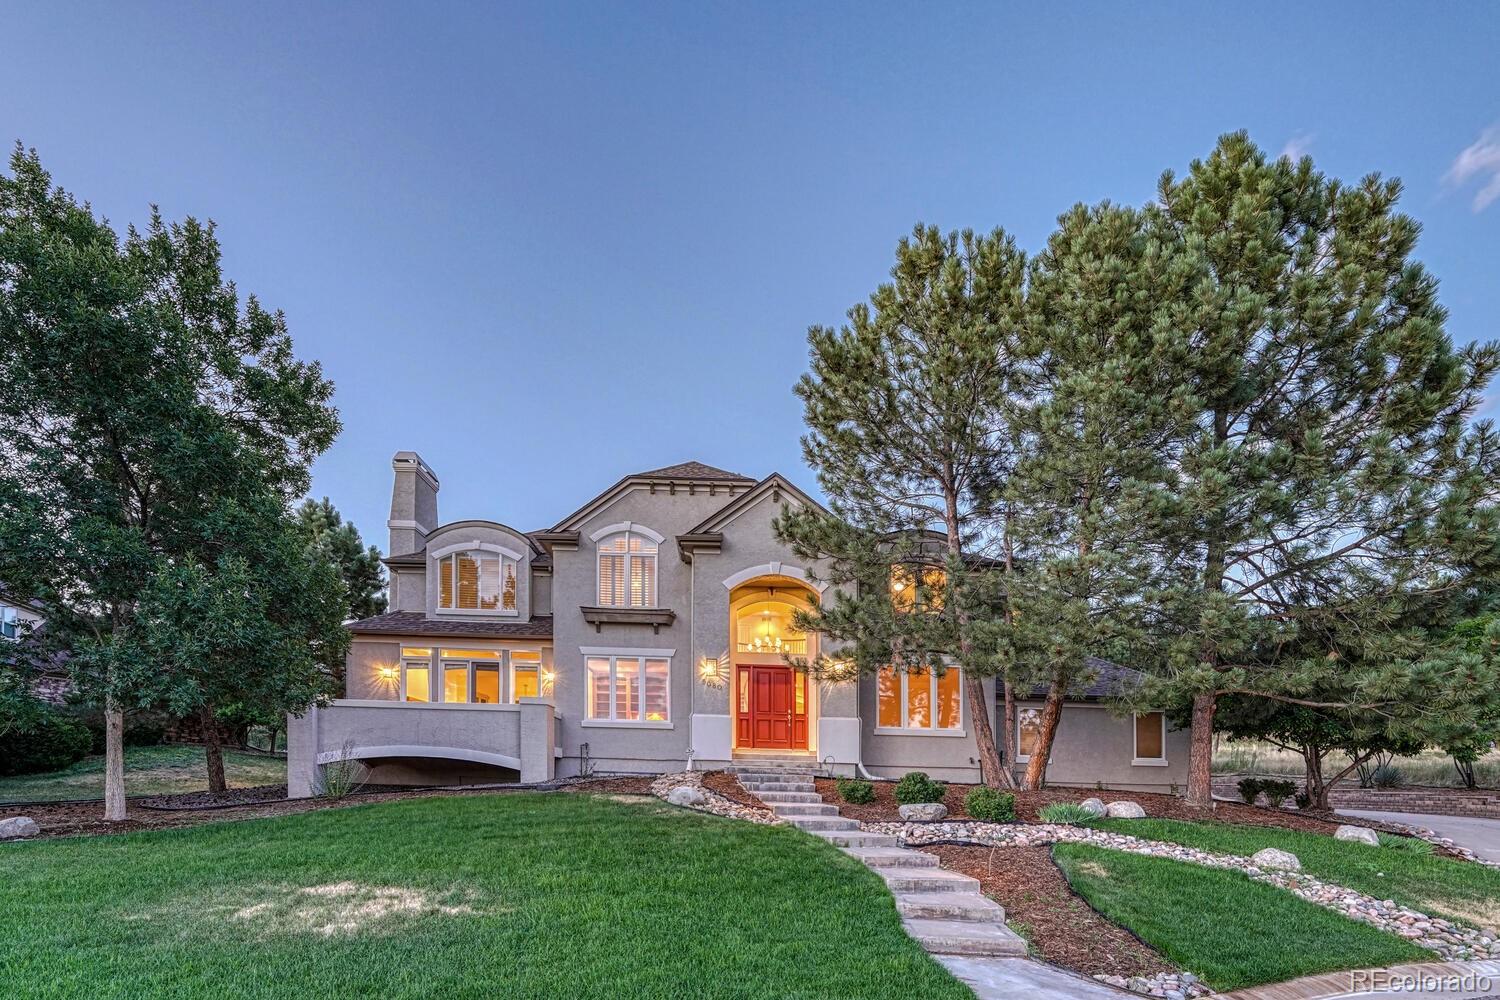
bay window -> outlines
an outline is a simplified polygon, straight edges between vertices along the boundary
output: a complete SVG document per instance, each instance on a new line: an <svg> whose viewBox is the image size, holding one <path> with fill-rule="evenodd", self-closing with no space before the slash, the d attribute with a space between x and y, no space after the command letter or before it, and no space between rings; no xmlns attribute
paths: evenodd
<svg viewBox="0 0 1500 1000"><path fill-rule="evenodd" d="M877 678L877 728L921 732L961 733L961 713L962 697L961 670L954 666L940 671L920 666L899 672L890 666L880 669Z"/></svg>
<svg viewBox="0 0 1500 1000"><path fill-rule="evenodd" d="M670 660L662 655L612 654L586 655L586 721L651 725L666 725L670 723Z"/></svg>

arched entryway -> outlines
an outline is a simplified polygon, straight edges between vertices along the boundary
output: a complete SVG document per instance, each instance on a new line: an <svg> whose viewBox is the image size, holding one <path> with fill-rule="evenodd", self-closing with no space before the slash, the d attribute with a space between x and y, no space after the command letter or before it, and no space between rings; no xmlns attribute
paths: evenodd
<svg viewBox="0 0 1500 1000"><path fill-rule="evenodd" d="M817 604L818 594L797 578L775 574L749 579L732 588L730 604L731 659L733 666L731 692L735 750L806 751L812 749L817 693L806 672L790 661L809 659L816 655L817 635L798 631L793 617L798 610L809 610Z"/></svg>

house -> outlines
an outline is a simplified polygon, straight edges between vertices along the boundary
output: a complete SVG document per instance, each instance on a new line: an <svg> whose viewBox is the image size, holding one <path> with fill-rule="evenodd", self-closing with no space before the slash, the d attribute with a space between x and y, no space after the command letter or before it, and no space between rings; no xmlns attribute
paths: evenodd
<svg viewBox="0 0 1500 1000"><path fill-rule="evenodd" d="M390 611L353 623L344 697L289 722L289 795L316 794L320 766L342 758L363 760L379 784L530 782L597 772L653 773L720 766L744 755L805 756L838 773L894 778L914 769L961 783L979 780L972 713L985 711L999 732L994 684L987 680L983 704L970 703L958 669L937 673L889 672L836 682L819 681L787 664L786 655L817 656L819 638L793 629L793 614L822 600L827 586L776 537L771 524L784 506L817 502L779 473L756 480L693 461L626 476L545 530L527 532L490 520L440 521L438 476L416 453L395 455L389 543ZM1100 706L1103 693L1129 673L1111 663L1097 690L1069 703L1052 757L1052 778L1071 784L1164 791L1186 781L1187 733L1170 730L1160 714L1120 719ZM1034 736L1035 701L1017 705L1020 760Z"/></svg>

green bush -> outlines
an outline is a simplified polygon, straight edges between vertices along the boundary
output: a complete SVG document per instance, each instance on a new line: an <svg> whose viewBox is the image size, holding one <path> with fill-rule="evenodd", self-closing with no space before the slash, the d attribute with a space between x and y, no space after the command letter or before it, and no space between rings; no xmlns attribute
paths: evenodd
<svg viewBox="0 0 1500 1000"><path fill-rule="evenodd" d="M1256 777L1245 777L1239 781L1237 787L1242 800L1248 805L1254 805L1263 788L1263 780Z"/></svg>
<svg viewBox="0 0 1500 1000"><path fill-rule="evenodd" d="M908 773L899 780L895 792L895 798L899 804L933 803L942 802L946 792L946 785L932 779L924 772L917 771Z"/></svg>
<svg viewBox="0 0 1500 1000"><path fill-rule="evenodd" d="M969 817L982 821L998 823L1006 823L1015 821L1015 796L1010 793L1002 793L989 787L976 787L967 793L964 800L964 808Z"/></svg>
<svg viewBox="0 0 1500 1000"><path fill-rule="evenodd" d="M1287 798L1294 796L1298 790L1294 781L1283 779L1264 779L1261 784L1261 789L1266 795L1268 805L1274 808L1280 808Z"/></svg>
<svg viewBox="0 0 1500 1000"><path fill-rule="evenodd" d="M1434 845L1428 841L1413 837L1394 835L1381 832L1377 834L1380 846L1406 853L1422 856L1432 855L1434 851Z"/></svg>
<svg viewBox="0 0 1500 1000"><path fill-rule="evenodd" d="M1098 818L1092 811L1076 803L1061 802L1049 804L1039 811L1039 817L1043 822L1048 823L1074 825L1082 825Z"/></svg>
<svg viewBox="0 0 1500 1000"><path fill-rule="evenodd" d="M1371 783L1375 788L1384 789L1393 789L1403 786L1406 782L1405 777L1401 769L1395 765L1385 764L1376 768L1371 776Z"/></svg>
<svg viewBox="0 0 1500 1000"><path fill-rule="evenodd" d="M35 724L24 732L10 732L0 736L0 775L16 775L48 772L65 768L89 754L92 746L92 737L87 727L74 717L51 709L40 712Z"/></svg>
<svg viewBox="0 0 1500 1000"><path fill-rule="evenodd" d="M874 786L870 781L859 779L838 779L836 785L839 796L846 802L852 804L865 804L874 800L875 796Z"/></svg>

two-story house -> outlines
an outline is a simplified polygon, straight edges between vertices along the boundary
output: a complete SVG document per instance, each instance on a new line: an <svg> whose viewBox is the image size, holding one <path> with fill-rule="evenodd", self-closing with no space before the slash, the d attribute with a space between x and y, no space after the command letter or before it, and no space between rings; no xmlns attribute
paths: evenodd
<svg viewBox="0 0 1500 1000"><path fill-rule="evenodd" d="M692 768L713 769L747 754L814 758L835 773L895 777L914 769L957 782L979 780L972 713L986 711L998 731L993 683L986 681L984 704L971 704L958 669L925 673L888 671L838 682L820 681L788 664L787 655L817 655L818 636L794 629L794 612L822 601L826 587L816 565L803 565L772 529L783 506L817 503L779 473L756 480L692 461L625 477L545 530L521 531L495 520L440 521L438 476L413 451L396 454L389 530L390 611L353 624L344 698L289 722L289 793L297 797L317 792L320 766L342 757L363 760L374 784L529 782L593 772L657 773ZM1119 719L1100 706L1103 687L1070 701L1048 773L1054 782L1163 790L1185 780L1186 734L1169 730L1161 714ZM1024 761L1038 703L1025 700L1017 708L1017 761ZM1105 688L1129 673L1111 664L1100 675Z"/></svg>

